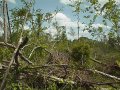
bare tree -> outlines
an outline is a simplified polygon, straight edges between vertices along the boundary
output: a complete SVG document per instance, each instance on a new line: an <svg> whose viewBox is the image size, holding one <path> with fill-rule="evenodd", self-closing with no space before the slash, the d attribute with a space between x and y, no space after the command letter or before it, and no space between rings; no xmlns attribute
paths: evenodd
<svg viewBox="0 0 120 90"><path fill-rule="evenodd" d="M7 42L8 35L7 34L7 26L6 13L6 4L7 4L6 0L3 0L3 17L4 21L3 19L4 23L4 41Z"/></svg>

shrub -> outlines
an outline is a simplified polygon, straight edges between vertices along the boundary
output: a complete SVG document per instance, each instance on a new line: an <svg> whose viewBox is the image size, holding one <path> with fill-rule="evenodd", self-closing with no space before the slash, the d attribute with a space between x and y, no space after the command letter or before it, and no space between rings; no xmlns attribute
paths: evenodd
<svg viewBox="0 0 120 90"><path fill-rule="evenodd" d="M81 62L79 63L84 64L89 57L90 55L90 46L86 43L79 43L77 44L72 47L72 51L71 55L74 60L74 61Z"/></svg>

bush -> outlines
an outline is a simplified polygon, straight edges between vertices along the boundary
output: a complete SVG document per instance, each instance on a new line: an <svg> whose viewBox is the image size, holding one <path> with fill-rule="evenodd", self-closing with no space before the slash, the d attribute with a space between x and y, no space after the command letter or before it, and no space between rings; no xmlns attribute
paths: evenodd
<svg viewBox="0 0 120 90"><path fill-rule="evenodd" d="M81 62L79 63L84 64L89 57L90 55L90 46L86 43L79 43L77 44L72 47L72 51L71 55L74 60L74 61Z"/></svg>

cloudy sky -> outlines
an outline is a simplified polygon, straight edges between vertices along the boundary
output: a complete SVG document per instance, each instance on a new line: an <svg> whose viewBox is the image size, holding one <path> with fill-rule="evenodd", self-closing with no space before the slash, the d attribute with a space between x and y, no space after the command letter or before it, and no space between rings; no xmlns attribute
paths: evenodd
<svg viewBox="0 0 120 90"><path fill-rule="evenodd" d="M43 12L52 12L57 8L61 8L64 10L60 12L53 18L53 23L55 19L59 24L61 26L66 26L67 30L67 32L69 32L71 27L73 28L76 33L77 34L77 24L77 20L74 13L72 12L72 8L67 5L71 3L70 0L36 0L35 9L42 9ZM79 23L81 31L80 32L80 36L83 36L92 38L90 34L90 33L87 32L89 31L85 31L83 32L84 27L87 26L87 25L89 21L89 19L87 19L83 18L84 14L82 13L80 13L80 23ZM102 27L107 30L110 29L110 26L106 26L102 24L101 19L101 18L100 16L92 26L96 28L101 27ZM8 4L10 9L14 8L15 7L20 7L21 5L20 0L8 0L9 3ZM46 32L50 32L54 35L56 32L55 28L51 26ZM98 0L101 5L103 5L107 2L109 1L107 0ZM120 4L120 0L116 0L116 3L119 4ZM72 36L71 38L68 34L68 37L72 39L73 37ZM25 29L30 27L25 26ZM76 37L75 37L73 38L76 38L77 38L77 36L76 34ZM86 7L87 5L82 6L84 7L84 6ZM77 0L73 0L71 1L75 1Z"/></svg>

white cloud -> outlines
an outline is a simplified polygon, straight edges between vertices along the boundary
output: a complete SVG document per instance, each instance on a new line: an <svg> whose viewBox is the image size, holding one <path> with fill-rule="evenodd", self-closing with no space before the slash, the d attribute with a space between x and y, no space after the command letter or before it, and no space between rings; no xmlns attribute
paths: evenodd
<svg viewBox="0 0 120 90"><path fill-rule="evenodd" d="M1 28L3 24L3 20L0 16L0 26Z"/></svg>
<svg viewBox="0 0 120 90"><path fill-rule="evenodd" d="M61 22L65 21L66 22L70 22L72 20L65 15L66 14L61 13L57 13L53 18L53 22L56 21Z"/></svg>
<svg viewBox="0 0 120 90"><path fill-rule="evenodd" d="M71 0L60 0L61 3L66 4L70 4L71 2Z"/></svg>
<svg viewBox="0 0 120 90"><path fill-rule="evenodd" d="M58 26L65 26L66 28L66 33L69 33L70 32L70 28L73 28L75 33L74 39L79 38L78 37L77 34L77 30L78 24L77 26L77 21L72 21L71 18L70 18L64 14L62 13L57 13L53 18L52 22L58 21L56 22L60 25ZM88 26L85 24L81 24L83 23L79 22L80 30L79 35L80 33L80 37L83 36L84 37L88 37L92 38L91 34L86 30L87 31L84 31L82 30ZM44 32L49 33L53 36L58 33L57 32L57 31L52 25ZM98 27L102 27L104 30L112 28L110 26L106 26L102 24L98 23L97 24L93 24L92 27L98 29ZM74 37L70 36L70 34L67 34L67 37L72 40L73 40L73 38Z"/></svg>
<svg viewBox="0 0 120 90"><path fill-rule="evenodd" d="M0 17L0 22L3 23L3 19L4 18Z"/></svg>
<svg viewBox="0 0 120 90"><path fill-rule="evenodd" d="M53 18L52 22L56 22L57 20L58 25L61 26L65 26L66 27L66 31L67 33L70 32L70 28L73 28L74 29L76 34L77 34L77 30L78 24L77 26L77 21L73 21L68 17L64 14L62 13L57 13ZM80 21L79 25L81 30L80 31L80 36L84 36L84 35L88 36L88 32L86 31L83 32L83 28L84 29L86 25L81 23ZM52 26L51 26L46 30L44 31L47 33L51 33L52 37L53 36L57 33L57 30ZM70 35L66 35L70 38L71 38ZM73 38L75 38L78 36L76 35L77 36Z"/></svg>
<svg viewBox="0 0 120 90"><path fill-rule="evenodd" d="M76 28L77 26L77 21L73 21L68 17L64 14L62 13L57 13L55 17L54 15L53 21L51 22L53 22L57 21L60 27L61 26L66 26L66 28L71 28L69 27ZM79 25L81 29L84 29L86 25L81 23L80 21L79 24Z"/></svg>
<svg viewBox="0 0 120 90"><path fill-rule="evenodd" d="M57 35L57 30L52 26L50 27L46 30L43 32L51 34L53 37L56 33Z"/></svg>
<svg viewBox="0 0 120 90"><path fill-rule="evenodd" d="M91 34L87 31L84 31L80 30L79 35L81 37L87 37L92 38ZM74 37L69 34L67 34L68 39L72 40L77 39L78 39L78 34L76 33Z"/></svg>
<svg viewBox="0 0 120 90"><path fill-rule="evenodd" d="M79 1L77 0L60 0L60 3L65 4L65 5L70 4L75 1ZM98 1L101 5L102 6L110 0L98 0ZM116 4L119 5L120 5L120 0L115 0ZM78 0L81 1L85 1L83 0Z"/></svg>
<svg viewBox="0 0 120 90"><path fill-rule="evenodd" d="M120 0L115 0L116 2L116 4L120 4Z"/></svg>
<svg viewBox="0 0 120 90"><path fill-rule="evenodd" d="M92 27L97 29L98 28L100 27L106 29L110 29L112 27L108 26L103 25L105 24L100 24L98 23L96 24L92 24Z"/></svg>
<svg viewBox="0 0 120 90"><path fill-rule="evenodd" d="M4 32L2 27L2 23L0 21L0 35L1 37Z"/></svg>
<svg viewBox="0 0 120 90"><path fill-rule="evenodd" d="M71 4L72 2L79 1L77 0L64 0L60 0L60 3L66 4L64 5ZM103 5L109 1L110 0L98 0L98 2L102 5ZM117 2L115 3L120 3L120 0L114 0ZM83 0L79 0L80 1L85 1Z"/></svg>
<svg viewBox="0 0 120 90"><path fill-rule="evenodd" d="M1 31L3 26L3 20L0 16L0 33L1 35Z"/></svg>
<svg viewBox="0 0 120 90"><path fill-rule="evenodd" d="M61 3L67 5L67 4L71 4L72 2L79 1L83 1L81 0L60 0Z"/></svg>
<svg viewBox="0 0 120 90"><path fill-rule="evenodd" d="M24 30L26 30L30 29L29 26L25 25L24 28Z"/></svg>

